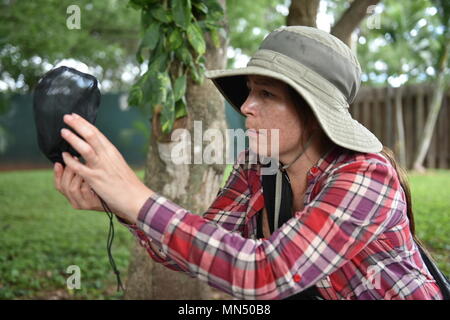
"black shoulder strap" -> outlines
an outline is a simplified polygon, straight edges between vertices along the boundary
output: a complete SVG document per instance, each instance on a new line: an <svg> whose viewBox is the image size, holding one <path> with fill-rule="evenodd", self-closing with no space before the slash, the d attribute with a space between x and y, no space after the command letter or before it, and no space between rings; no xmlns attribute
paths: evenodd
<svg viewBox="0 0 450 320"><path fill-rule="evenodd" d="M415 242L418 247L422 258L429 271L434 278L440 289L444 300L450 300L450 282L448 278L443 274L435 264L428 256L424 250L419 243Z"/></svg>
<svg viewBox="0 0 450 320"><path fill-rule="evenodd" d="M265 199L265 204L268 214L270 232L273 233L275 229L274 226L274 215L275 191L276 175L263 175L262 178L264 201ZM292 190L291 190L289 178L283 170L282 181L282 194L279 221L277 228L278 228L286 222L292 217ZM305 290L287 298L286 300L314 300L323 299L316 286L314 285ZM257 234L258 238L263 238L262 225L262 214L259 214L257 222Z"/></svg>
<svg viewBox="0 0 450 320"><path fill-rule="evenodd" d="M292 192L287 174L283 172L282 179L282 191L280 213L278 225L275 229L274 225L275 197L276 175L263 175L262 183L263 185L263 191L265 202L265 206L268 212L269 217L269 222L270 232L272 233L292 217Z"/></svg>

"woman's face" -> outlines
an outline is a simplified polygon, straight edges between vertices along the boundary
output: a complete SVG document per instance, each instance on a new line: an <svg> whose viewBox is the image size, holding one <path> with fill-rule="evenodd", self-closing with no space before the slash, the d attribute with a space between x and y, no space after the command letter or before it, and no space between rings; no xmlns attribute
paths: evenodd
<svg viewBox="0 0 450 320"><path fill-rule="evenodd" d="M246 100L241 107L241 111L246 117L246 126L249 139L249 146L252 151L264 156L269 156L281 159L289 159L291 155L296 155L301 146L302 132L302 128L296 106L290 94L288 85L281 81L268 77L249 75L247 81L247 86L249 90L249 94ZM275 144L278 144L278 155L272 154L271 149L274 145L273 153L277 153ZM276 135L278 129L278 140Z"/></svg>

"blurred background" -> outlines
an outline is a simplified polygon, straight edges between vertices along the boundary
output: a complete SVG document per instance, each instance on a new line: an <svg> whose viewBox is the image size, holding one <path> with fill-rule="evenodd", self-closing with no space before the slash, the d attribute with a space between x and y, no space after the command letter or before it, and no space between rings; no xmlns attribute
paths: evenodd
<svg viewBox="0 0 450 320"><path fill-rule="evenodd" d="M348 44L357 55L363 71L361 90L351 108L353 117L374 132L384 144L394 151L398 160L408 172L413 196L417 235L424 242L443 271L450 275L450 92L449 88L450 2L443 0L413 0L400 2L392 0L260 0L256 1L220 0L165 1L145 0L120 1L116 0L75 1L55 0L0 0L0 299L115 299L134 298L150 299L205 296L198 293L201 288L188 286L182 293L164 291L156 284L158 279L167 279L167 271L150 265L153 274L140 291L136 276L147 262L138 260L141 255L129 231L117 224L113 253L123 278L128 282L127 294L117 293L115 280L106 255L107 218L100 213L75 211L53 187L52 166L38 149L32 108L34 87L47 71L59 66L69 66L93 75L99 80L102 97L96 125L112 141L141 178L149 185L169 186L177 177L164 174L165 167L154 162L157 143L163 143L162 135L155 133L159 112L148 101L159 84L152 84L148 77L155 71L174 80L173 66L186 66L185 83L179 96L173 80L171 89L179 99L163 105L161 116L169 129L189 112L195 117L204 100L213 101L206 108L213 114L224 114L222 128L244 128L243 118L222 100L216 104L206 84L197 81L205 67L244 67L267 33L283 25L308 25L332 33ZM204 204L192 202L193 194L204 192L193 187L188 196L176 192L170 196L192 210L204 210ZM69 265L79 266L82 271L80 289L68 289ZM230 170L230 165L213 169L223 185ZM211 291L206 298L220 299L225 296ZM155 69L155 61L165 61L164 69ZM215 191L218 185L208 186Z"/></svg>

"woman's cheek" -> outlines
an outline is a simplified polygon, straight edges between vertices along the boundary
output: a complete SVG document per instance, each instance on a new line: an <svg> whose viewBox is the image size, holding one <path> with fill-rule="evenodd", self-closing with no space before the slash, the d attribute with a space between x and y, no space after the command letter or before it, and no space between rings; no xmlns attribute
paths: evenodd
<svg viewBox="0 0 450 320"><path fill-rule="evenodd" d="M252 134L248 136L249 142L249 148L254 152L262 156L270 156L270 141L268 141L268 136L265 134Z"/></svg>

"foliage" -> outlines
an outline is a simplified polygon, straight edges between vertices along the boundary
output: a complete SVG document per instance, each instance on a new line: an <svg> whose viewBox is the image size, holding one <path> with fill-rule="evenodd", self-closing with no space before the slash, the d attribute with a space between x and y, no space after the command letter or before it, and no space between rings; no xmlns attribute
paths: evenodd
<svg viewBox="0 0 450 320"><path fill-rule="evenodd" d="M283 0L258 0L258 6L252 1L227 0L227 14L229 22L230 33L230 45L235 49L240 50L243 54L250 55L255 52L266 35L275 29L286 24L286 13L281 13L277 6L287 8L289 1ZM233 64L233 59L229 59L229 65Z"/></svg>
<svg viewBox="0 0 450 320"><path fill-rule="evenodd" d="M220 46L220 38L219 34L224 13L220 4L215 0L130 0L130 6L141 11L141 42L136 55L137 59L141 64L144 60L143 53L148 51L148 71L132 86L129 96L129 104L145 109L150 109L152 115L156 112L161 112L161 127L163 132L171 132L176 118L180 118L186 115L186 89L188 77L192 78L196 83L201 83L203 79L206 47L205 36L208 32L216 48Z"/></svg>
<svg viewBox="0 0 450 320"><path fill-rule="evenodd" d="M366 79L369 84L383 84L387 80L392 84L400 85L407 82L412 83L423 82L433 79L437 71L439 59L444 45L450 41L446 26L449 20L440 8L439 2L443 2L441 8L449 1L440 1L420 0L401 2L390 0L384 0L382 6L383 11L379 13L380 23L380 28L368 29L366 25L361 26L358 50L358 55L367 77Z"/></svg>
<svg viewBox="0 0 450 320"><path fill-rule="evenodd" d="M137 44L139 13L126 7L126 2L114 0L82 0L78 1L64 0L46 0L44 1L0 1L0 79L9 83L14 83L18 86L9 88L24 92L31 90L42 74L64 59L74 59L82 62L91 67L101 79L113 82L112 89L119 89L123 82L121 78L125 66L132 64L136 65L134 54ZM80 29L68 29L66 21L70 15L66 12L69 5L79 5L80 11Z"/></svg>

